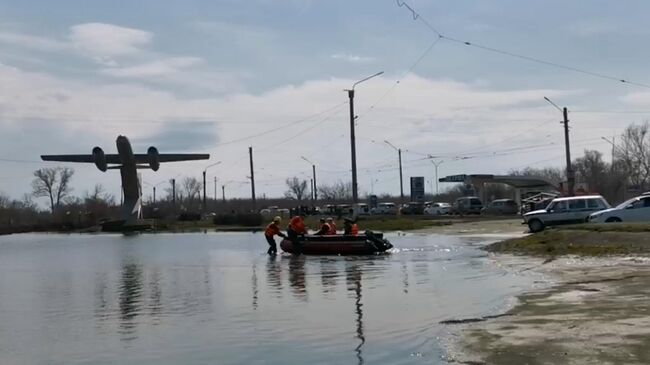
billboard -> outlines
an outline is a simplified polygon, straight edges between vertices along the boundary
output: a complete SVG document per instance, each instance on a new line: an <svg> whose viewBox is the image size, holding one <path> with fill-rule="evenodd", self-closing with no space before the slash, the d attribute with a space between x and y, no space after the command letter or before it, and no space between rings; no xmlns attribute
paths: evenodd
<svg viewBox="0 0 650 365"><path fill-rule="evenodd" d="M424 181L424 177L410 177L410 189L411 201L418 202L424 202L424 196L425 192L424 187L425 183Z"/></svg>

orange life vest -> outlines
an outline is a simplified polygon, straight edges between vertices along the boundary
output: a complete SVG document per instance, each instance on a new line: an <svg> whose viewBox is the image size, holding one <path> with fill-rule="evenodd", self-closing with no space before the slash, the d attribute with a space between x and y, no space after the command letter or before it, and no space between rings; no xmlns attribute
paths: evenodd
<svg viewBox="0 0 650 365"><path fill-rule="evenodd" d="M306 229L303 218L300 216L296 216L291 219L289 226L289 228L298 234L307 234Z"/></svg>
<svg viewBox="0 0 650 365"><path fill-rule="evenodd" d="M337 233L337 231L336 226L334 222L328 224L329 226L329 232L328 230L327 235L336 235Z"/></svg>
<svg viewBox="0 0 650 365"><path fill-rule="evenodd" d="M280 231L280 229L278 225L274 222L273 222L268 225L267 226L265 230L265 236L269 237L273 237L275 235L279 235Z"/></svg>
<svg viewBox="0 0 650 365"><path fill-rule="evenodd" d="M357 236L359 232L358 225L355 223L354 223L351 228L351 233L353 236Z"/></svg>

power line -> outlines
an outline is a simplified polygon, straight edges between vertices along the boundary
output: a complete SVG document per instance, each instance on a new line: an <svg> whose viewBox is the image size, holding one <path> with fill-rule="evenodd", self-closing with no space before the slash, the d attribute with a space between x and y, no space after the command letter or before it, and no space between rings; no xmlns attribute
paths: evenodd
<svg viewBox="0 0 650 365"><path fill-rule="evenodd" d="M570 71L608 80L646 88L650 88L650 85L643 83L609 75L562 64L541 59L508 51L471 42L444 35L436 29L413 8L404 1L402 0L396 0L398 7L405 7L413 14L413 20L419 20L433 32L440 39L445 39L449 41L487 51L540 64Z"/></svg>
<svg viewBox="0 0 650 365"><path fill-rule="evenodd" d="M307 117L294 121L284 124L278 127L267 130L262 132L232 140L215 144L211 147L218 147L244 141L272 133L290 126L298 124L303 123L313 118L327 113L337 109L348 103L346 102L342 102L332 107L318 113L313 114Z"/></svg>

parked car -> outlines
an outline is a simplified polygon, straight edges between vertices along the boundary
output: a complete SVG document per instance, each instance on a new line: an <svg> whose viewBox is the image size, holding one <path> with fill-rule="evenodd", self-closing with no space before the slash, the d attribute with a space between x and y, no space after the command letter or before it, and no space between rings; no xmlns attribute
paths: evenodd
<svg viewBox="0 0 650 365"><path fill-rule="evenodd" d="M545 227L566 224L584 223L590 215L592 213L606 209L611 207L607 201L600 195L591 195L587 196L583 196L556 198L544 209L530 212L523 215L524 224L527 224L531 232L538 232L544 230Z"/></svg>
<svg viewBox="0 0 650 365"><path fill-rule="evenodd" d="M424 214L424 207L425 209L424 203L418 202L412 202L407 204L406 204L400 209L400 213L404 215L420 215Z"/></svg>
<svg viewBox="0 0 650 365"><path fill-rule="evenodd" d="M589 216L589 222L596 223L627 222L650 222L650 194L644 193L643 195L630 199L613 208L600 211L593 213Z"/></svg>
<svg viewBox="0 0 650 365"><path fill-rule="evenodd" d="M435 203L430 203L424 210L424 214L429 215L442 215L449 214L451 206L451 204L444 202L433 202Z"/></svg>
<svg viewBox="0 0 650 365"><path fill-rule="evenodd" d="M490 203L482 209L482 213L486 214L505 215L510 215L519 213L519 208L517 204L514 200L510 199L496 199Z"/></svg>
<svg viewBox="0 0 650 365"><path fill-rule="evenodd" d="M461 197L456 199L451 208L451 214L480 214L483 206L481 200L477 197Z"/></svg>
<svg viewBox="0 0 650 365"><path fill-rule="evenodd" d="M364 203L358 203L354 205L354 214L355 216L370 215L370 209L368 205Z"/></svg>
<svg viewBox="0 0 650 365"><path fill-rule="evenodd" d="M371 214L376 215L396 215L397 213L397 207L394 203L390 202L385 202L383 203L379 203L377 207L371 209Z"/></svg>

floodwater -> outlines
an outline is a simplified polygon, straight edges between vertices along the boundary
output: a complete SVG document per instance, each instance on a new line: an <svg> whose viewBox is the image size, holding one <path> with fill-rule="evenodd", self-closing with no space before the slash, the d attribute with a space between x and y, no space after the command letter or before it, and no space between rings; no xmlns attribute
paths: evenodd
<svg viewBox="0 0 650 365"><path fill-rule="evenodd" d="M267 245L261 233L192 233L188 234L100 235L27 234L0 237L0 364L364 364L421 364L444 363L445 344L452 328L438 323L443 320L473 317L500 313L512 304L512 296L531 286L532 279L502 266L477 248L489 238L410 234L386 236L396 246L392 253L370 257L266 256Z"/></svg>

